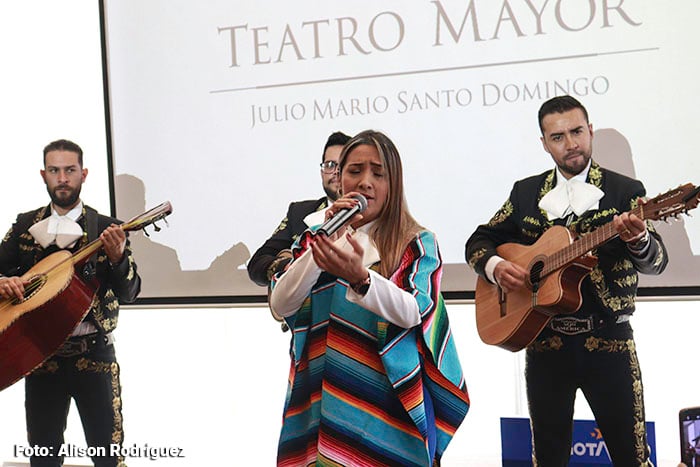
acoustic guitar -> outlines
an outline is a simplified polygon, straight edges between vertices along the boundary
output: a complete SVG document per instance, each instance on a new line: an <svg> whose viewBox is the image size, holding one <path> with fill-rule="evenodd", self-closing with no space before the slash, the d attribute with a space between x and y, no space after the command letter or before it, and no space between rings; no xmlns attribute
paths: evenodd
<svg viewBox="0 0 700 467"><path fill-rule="evenodd" d="M0 391L10 386L40 365L59 349L90 310L99 285L96 280L84 280L78 272L91 256L103 246L99 237L73 254L66 250L56 252L41 260L20 277L26 281L24 299L0 299ZM160 230L155 222L163 219L173 211L170 202L166 202L120 225L123 231L139 230L153 223L156 230Z"/></svg>
<svg viewBox="0 0 700 467"><path fill-rule="evenodd" d="M552 226L533 244L528 246L515 243L506 243L497 247L498 256L521 266L528 271L525 288L505 293L500 287L478 277L475 295L477 329L480 337L484 343L501 347L514 352L520 350L530 344L555 315L573 313L579 309L582 303L580 287L583 280L597 263L597 258L588 253L618 235L611 220L588 234L578 237L564 226ZM700 200L700 189L691 184L685 184L656 197L630 211L642 220L665 220L695 208Z"/></svg>

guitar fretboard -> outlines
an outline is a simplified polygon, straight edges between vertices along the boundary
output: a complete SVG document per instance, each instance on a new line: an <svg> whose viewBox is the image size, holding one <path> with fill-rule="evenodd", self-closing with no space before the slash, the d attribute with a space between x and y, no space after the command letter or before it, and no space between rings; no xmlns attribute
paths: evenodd
<svg viewBox="0 0 700 467"><path fill-rule="evenodd" d="M580 237L568 246L547 257L545 261L540 277L543 277L571 263L575 260L608 241L618 235L614 227L614 223L610 221L592 232ZM643 220L645 220L643 206L639 206L629 211L630 214L633 214Z"/></svg>

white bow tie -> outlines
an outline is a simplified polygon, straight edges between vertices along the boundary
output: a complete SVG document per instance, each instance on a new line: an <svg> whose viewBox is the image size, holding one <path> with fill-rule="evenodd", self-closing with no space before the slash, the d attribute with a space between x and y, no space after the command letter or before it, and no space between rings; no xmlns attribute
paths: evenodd
<svg viewBox="0 0 700 467"><path fill-rule="evenodd" d="M564 181L560 180L556 187L546 194L539 202L539 207L547 212L549 221L559 218L563 218L573 211L578 217L589 210L599 208L599 200L605 195L602 191L593 185L574 179Z"/></svg>
<svg viewBox="0 0 700 467"><path fill-rule="evenodd" d="M29 232L40 245L45 248L54 243L61 249L70 248L83 236L83 231L78 223L64 216L51 215L51 216L33 225L29 228Z"/></svg>

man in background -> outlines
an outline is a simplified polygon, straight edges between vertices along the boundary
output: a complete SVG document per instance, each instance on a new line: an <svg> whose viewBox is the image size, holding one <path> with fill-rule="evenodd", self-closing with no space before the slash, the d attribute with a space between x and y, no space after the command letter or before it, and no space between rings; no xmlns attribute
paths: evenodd
<svg viewBox="0 0 700 467"><path fill-rule="evenodd" d="M338 159L344 145L351 137L341 132L334 132L328 138L323 150L320 171L325 196L316 200L299 201L290 203L286 216L280 223L271 236L252 256L247 266L248 273L251 280L260 286L268 286L273 275L283 270L292 258L289 249L298 236L309 227L323 223L325 210L338 198L339 183L338 170Z"/></svg>

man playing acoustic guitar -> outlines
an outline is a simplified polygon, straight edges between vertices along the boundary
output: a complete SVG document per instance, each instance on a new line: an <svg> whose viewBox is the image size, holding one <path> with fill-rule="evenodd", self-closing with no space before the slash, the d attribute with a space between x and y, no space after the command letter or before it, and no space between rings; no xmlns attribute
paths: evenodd
<svg viewBox="0 0 700 467"><path fill-rule="evenodd" d="M561 96L549 100L540 107L539 118L543 148L553 157L556 168L516 182L507 201L487 224L479 226L467 241L465 256L482 281L497 285L499 297L495 302L503 317L510 294L527 289L526 296L536 311L540 281L539 272L534 267L529 271L514 259L499 255L507 243L533 245L551 226L566 226L576 235L584 236L609 223L613 239L593 250L599 261L580 282L580 292L571 313L542 321L542 329L531 342L527 340L525 377L533 437L533 462L539 466L567 466L571 452L573 412L576 392L579 387L587 399L605 440L614 465L636 466L649 465L641 374L629 319L635 308L638 273L660 274L667 264L667 254L660 237L647 222L628 212L644 202L645 190L640 182L600 167L591 159L593 132L586 109L573 97ZM579 281L568 285L564 279L563 286L578 288ZM477 285L477 310L480 297Z"/></svg>
<svg viewBox="0 0 700 467"><path fill-rule="evenodd" d="M31 456L31 466L60 466L63 462L61 449L71 397L75 402L81 418L87 443L96 452L105 452L105 456L92 457L95 466L111 466L124 465L122 456L110 456L110 447L120 447L123 440L121 401L120 373L114 350L112 332L117 324L119 303L133 302L139 293L141 284L125 233L118 225L120 221L99 214L80 200L80 192L88 171L83 167L82 148L69 140L57 140L44 147L44 167L41 174L51 199L49 206L19 215L0 245L0 292L5 303L16 303L30 296L33 283L20 277L42 259L61 250L76 252L88 243L99 239L103 247L76 272L85 283L93 283L96 291L85 317L77 326L65 343L52 355L25 378L25 404L29 445L48 449L49 457ZM61 313L61 309L51 309L42 309L41 313Z"/></svg>

